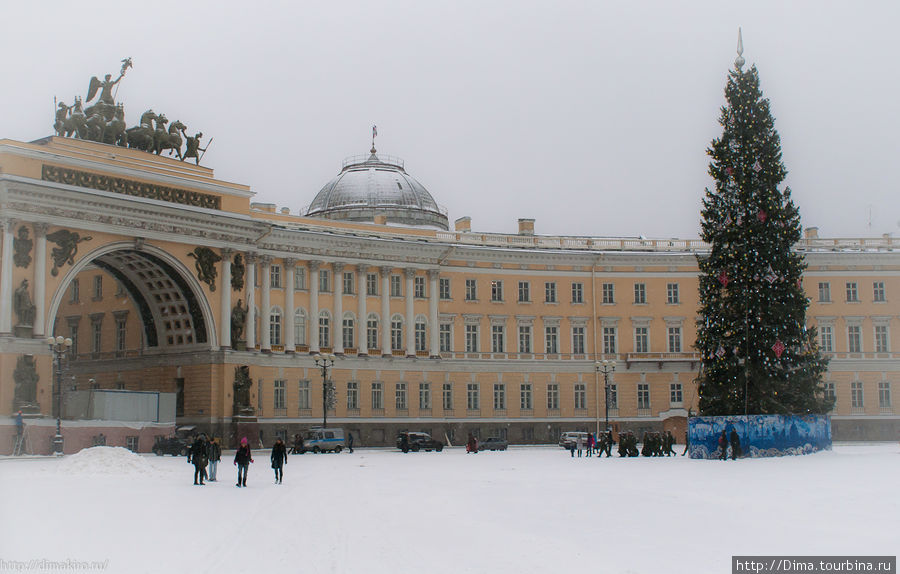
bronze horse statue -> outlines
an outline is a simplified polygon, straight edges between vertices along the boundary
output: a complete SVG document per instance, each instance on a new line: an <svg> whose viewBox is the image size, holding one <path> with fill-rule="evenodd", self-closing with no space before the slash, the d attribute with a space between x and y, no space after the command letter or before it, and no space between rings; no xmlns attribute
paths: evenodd
<svg viewBox="0 0 900 574"><path fill-rule="evenodd" d="M75 133L75 137L83 139L88 135L88 130L86 121L86 117L83 111L81 98L76 96L74 103L70 110L70 115L66 119L64 123L63 130L65 137L70 137Z"/></svg>
<svg viewBox="0 0 900 574"><path fill-rule="evenodd" d="M103 132L103 142L109 144L117 145L123 147L127 146L128 137L126 131L126 125L124 115L124 109L122 104L117 104L113 118L107 123Z"/></svg>
<svg viewBox="0 0 900 574"><path fill-rule="evenodd" d="M127 143L130 148L139 149L143 151L154 151L155 147L154 133L153 124L158 118L157 114L151 109L143 113L140 120L140 125L127 129L126 132Z"/></svg>
<svg viewBox="0 0 900 574"><path fill-rule="evenodd" d="M163 150L169 150L169 156L174 151L178 158L182 160L181 148L183 140L180 132L187 128L179 119L169 126L167 131L163 131L166 121L160 121L165 119L165 115L161 115L157 122L157 129L155 133L155 154L160 155Z"/></svg>

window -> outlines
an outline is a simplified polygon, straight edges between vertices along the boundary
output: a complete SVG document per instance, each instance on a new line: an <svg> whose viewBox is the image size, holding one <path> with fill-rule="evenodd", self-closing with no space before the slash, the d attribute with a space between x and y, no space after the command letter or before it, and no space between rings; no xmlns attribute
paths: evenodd
<svg viewBox="0 0 900 574"><path fill-rule="evenodd" d="M432 407L431 388L430 383L424 382L419 384L419 410L430 410Z"/></svg>
<svg viewBox="0 0 900 574"><path fill-rule="evenodd" d="M331 347L330 330L330 316L324 311L319 318L319 342L320 346L327 347Z"/></svg>
<svg viewBox="0 0 900 574"><path fill-rule="evenodd" d="M556 383L549 383L547 389L547 406L548 410L559 410L559 385Z"/></svg>
<svg viewBox="0 0 900 574"><path fill-rule="evenodd" d="M643 283L634 283L634 304L646 304L646 285Z"/></svg>
<svg viewBox="0 0 900 574"><path fill-rule="evenodd" d="M518 281L518 302L530 302L530 282L526 281Z"/></svg>
<svg viewBox="0 0 900 574"><path fill-rule="evenodd" d="M352 295L354 292L354 272L343 272L343 287L342 292L346 295Z"/></svg>
<svg viewBox="0 0 900 574"><path fill-rule="evenodd" d="M448 323L442 323L439 328L439 344L441 352L452 352L451 341L452 325Z"/></svg>
<svg viewBox="0 0 900 574"><path fill-rule="evenodd" d="M891 408L891 393L890 382L883 381L878 383L879 403L879 407L883 409Z"/></svg>
<svg viewBox="0 0 900 574"><path fill-rule="evenodd" d="M639 383L637 387L637 409L650 409L650 399L649 384L645 383Z"/></svg>
<svg viewBox="0 0 900 574"><path fill-rule="evenodd" d="M885 287L884 282L877 281L873 283L873 301L878 302L886 302L885 291Z"/></svg>
<svg viewBox="0 0 900 574"><path fill-rule="evenodd" d="M572 353L580 355L585 353L585 326L572 326Z"/></svg>
<svg viewBox="0 0 900 574"><path fill-rule="evenodd" d="M576 383L574 389L574 408L577 410L583 410L587 408L587 404L586 400L587 396L586 389L586 385L583 383Z"/></svg>
<svg viewBox="0 0 900 574"><path fill-rule="evenodd" d="M306 335L307 331L306 326L306 315L304 309L296 309L294 317L294 339L295 345L307 345Z"/></svg>
<svg viewBox="0 0 900 574"><path fill-rule="evenodd" d="M282 345L282 316L281 311L277 308L272 308L270 315L270 343L273 345Z"/></svg>
<svg viewBox="0 0 900 574"><path fill-rule="evenodd" d="M275 380L274 382L273 407L276 409L285 409L285 380Z"/></svg>
<svg viewBox="0 0 900 574"><path fill-rule="evenodd" d="M306 268L304 267L296 266L294 270L294 290L306 290Z"/></svg>
<svg viewBox="0 0 900 574"><path fill-rule="evenodd" d="M500 280L491 280L491 302L503 302L503 282Z"/></svg>
<svg viewBox="0 0 900 574"><path fill-rule="evenodd" d="M683 402L683 387L681 383L670 383L670 402L673 406L677 405L681 405Z"/></svg>
<svg viewBox="0 0 900 574"><path fill-rule="evenodd" d="M617 327L602 327L603 345L603 354L614 355L617 353L616 336Z"/></svg>
<svg viewBox="0 0 900 574"><path fill-rule="evenodd" d="M358 382L354 381L349 381L347 384L347 410L354 410L359 409L359 386Z"/></svg>
<svg viewBox="0 0 900 574"><path fill-rule="evenodd" d="M862 382L858 381L851 382L851 407L859 409L864 408L864 404L863 387Z"/></svg>
<svg viewBox="0 0 900 574"><path fill-rule="evenodd" d="M819 329L821 351L830 353L834 352L833 335L833 327L830 325L822 325Z"/></svg>
<svg viewBox="0 0 900 574"><path fill-rule="evenodd" d="M850 325L848 328L848 352L853 353L862 353L861 336L861 327L858 325Z"/></svg>
<svg viewBox="0 0 900 574"><path fill-rule="evenodd" d="M103 279L102 275L96 275L93 279L93 299L98 300L102 299L102 279Z"/></svg>
<svg viewBox="0 0 900 574"><path fill-rule="evenodd" d="M523 383L520 387L520 410L532 410L533 408L532 385L529 383Z"/></svg>
<svg viewBox="0 0 900 574"><path fill-rule="evenodd" d="M137 453L139 448L139 436L135 435L126 436L126 448L130 451Z"/></svg>
<svg viewBox="0 0 900 574"><path fill-rule="evenodd" d="M451 299L450 278L439 278L439 293L440 299L445 300Z"/></svg>
<svg viewBox="0 0 900 574"><path fill-rule="evenodd" d="M888 325L876 325L874 329L875 348L875 352L880 353L885 353L889 352Z"/></svg>
<svg viewBox="0 0 900 574"><path fill-rule="evenodd" d="M667 283L667 304L679 304L679 287L678 283Z"/></svg>
<svg viewBox="0 0 900 574"><path fill-rule="evenodd" d="M102 350L102 316L98 317L92 317L91 329L92 341L92 354L99 354Z"/></svg>
<svg viewBox="0 0 900 574"><path fill-rule="evenodd" d="M444 383L442 386L442 406L444 411L453 411L453 400L452 383Z"/></svg>
<svg viewBox="0 0 900 574"><path fill-rule="evenodd" d="M351 317L344 317L342 324L342 343L344 348L354 348L355 332L355 320Z"/></svg>
<svg viewBox="0 0 900 574"><path fill-rule="evenodd" d="M378 332L379 322L376 315L370 315L367 320L367 332L366 336L367 344L367 348L372 349L378 349Z"/></svg>
<svg viewBox="0 0 900 574"><path fill-rule="evenodd" d="M319 292L331 292L330 281L330 274L329 270L325 269L319 269Z"/></svg>
<svg viewBox="0 0 900 574"><path fill-rule="evenodd" d="M280 265L270 265L270 288L282 288L282 270Z"/></svg>
<svg viewBox="0 0 900 574"><path fill-rule="evenodd" d="M580 304L584 302L584 294L583 283L577 282L572 282L572 303L576 304Z"/></svg>
<svg viewBox="0 0 900 574"><path fill-rule="evenodd" d="M545 282L545 302L550 303L557 303L557 297L556 282Z"/></svg>
<svg viewBox="0 0 900 574"><path fill-rule="evenodd" d="M545 352L548 354L558 354L558 326L545 326Z"/></svg>
<svg viewBox="0 0 900 574"><path fill-rule="evenodd" d="M823 395L825 400L829 401L833 404L836 399L835 384L834 382L825 382L823 385Z"/></svg>
<svg viewBox="0 0 900 574"><path fill-rule="evenodd" d="M504 341L505 327L502 325L496 324L491 326L492 331L491 335L492 341L492 353L503 353L505 349Z"/></svg>
<svg viewBox="0 0 900 574"><path fill-rule="evenodd" d="M300 380L298 385L299 393L298 405L299 409L310 409L310 380Z"/></svg>
<svg viewBox="0 0 900 574"><path fill-rule="evenodd" d="M127 334L126 325L126 317L116 317L116 351L123 352L126 350L126 338Z"/></svg>
<svg viewBox="0 0 900 574"><path fill-rule="evenodd" d="M856 282L846 282L846 298L847 302L858 302L858 291Z"/></svg>
<svg viewBox="0 0 900 574"><path fill-rule="evenodd" d="M366 292L367 296L378 296L378 279L377 274L373 273L368 273L366 276Z"/></svg>
<svg viewBox="0 0 900 574"><path fill-rule="evenodd" d="M828 282L818 282L818 298L819 302L831 302L830 283Z"/></svg>
<svg viewBox="0 0 900 574"><path fill-rule="evenodd" d="M395 393L395 408L398 410L408 410L408 401L407 384L402 382L396 384Z"/></svg>
<svg viewBox="0 0 900 574"><path fill-rule="evenodd" d="M607 390L607 396L609 408L617 408L617 385L614 383L609 383Z"/></svg>
<svg viewBox="0 0 900 574"><path fill-rule="evenodd" d="M78 303L80 296L80 286L79 279L72 279L70 294L70 303Z"/></svg>
<svg viewBox="0 0 900 574"><path fill-rule="evenodd" d="M602 304L615 304L614 295L614 283L603 283L601 288Z"/></svg>
<svg viewBox="0 0 900 574"><path fill-rule="evenodd" d="M649 352L649 340L648 327L635 327L635 347L634 351L637 353L645 353Z"/></svg>
<svg viewBox="0 0 900 574"><path fill-rule="evenodd" d="M71 357L77 357L78 353L78 323L69 323L69 336L72 340L72 344L70 350Z"/></svg>
<svg viewBox="0 0 900 574"><path fill-rule="evenodd" d="M381 382L372 382L371 393L372 409L380 410L384 408L383 397L383 386Z"/></svg>
<svg viewBox="0 0 900 574"><path fill-rule="evenodd" d="M426 298L425 281L425 277L421 276L415 276L414 279L414 298Z"/></svg>
<svg viewBox="0 0 900 574"><path fill-rule="evenodd" d="M390 276L390 297L402 297L402 287L401 276L395 274Z"/></svg>
<svg viewBox="0 0 900 574"><path fill-rule="evenodd" d="M465 330L466 352L469 353L473 353L478 352L478 325L474 324L465 324Z"/></svg>
<svg viewBox="0 0 900 574"><path fill-rule="evenodd" d="M402 335L403 327L403 321L398 317L396 317L391 320L391 346L392 350L403 350L403 339Z"/></svg>
<svg viewBox="0 0 900 574"><path fill-rule="evenodd" d="M422 352L427 350L426 333L426 324L424 319L417 319L414 326L415 346L416 351Z"/></svg>
<svg viewBox="0 0 900 574"><path fill-rule="evenodd" d="M467 410L480 410L480 405L479 388L477 383L467 383Z"/></svg>
<svg viewBox="0 0 900 574"><path fill-rule="evenodd" d="M493 387L494 394L493 395L493 409L496 411L501 411L506 409L506 393L505 384L501 383L495 383Z"/></svg>
<svg viewBox="0 0 900 574"><path fill-rule="evenodd" d="M681 327L675 326L669 326L668 329L668 348L670 353L681 353Z"/></svg>
<svg viewBox="0 0 900 574"><path fill-rule="evenodd" d="M532 327L529 325L519 325L518 330L519 347L518 350L519 353L532 353Z"/></svg>
<svg viewBox="0 0 900 574"><path fill-rule="evenodd" d="M475 279L465 279L465 297L466 301L477 301L477 287Z"/></svg>

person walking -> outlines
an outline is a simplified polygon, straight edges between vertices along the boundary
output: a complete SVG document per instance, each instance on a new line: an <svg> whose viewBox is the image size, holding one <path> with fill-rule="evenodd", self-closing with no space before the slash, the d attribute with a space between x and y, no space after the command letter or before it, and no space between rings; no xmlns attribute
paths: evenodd
<svg viewBox="0 0 900 574"><path fill-rule="evenodd" d="M208 444L209 468L209 476L208 480L211 482L217 481L216 474L217 476L217 467L218 463L221 459L221 449L218 437L214 437Z"/></svg>
<svg viewBox="0 0 900 574"><path fill-rule="evenodd" d="M348 445L349 453L353 454L354 439L352 433L348 433Z"/></svg>
<svg viewBox="0 0 900 574"><path fill-rule="evenodd" d="M684 435L685 446L681 456L684 456L689 450L689 433L687 429L686 428Z"/></svg>
<svg viewBox="0 0 900 574"><path fill-rule="evenodd" d="M576 447L579 459L580 457L581 459L584 445L584 439L582 435L578 434L576 438Z"/></svg>
<svg viewBox="0 0 900 574"><path fill-rule="evenodd" d="M719 456L720 460L727 460L728 442L726 431L723 429L720 436L718 440L718 445L720 450L720 454Z"/></svg>
<svg viewBox="0 0 900 574"><path fill-rule="evenodd" d="M729 436L729 440L731 447L731 456L732 460L736 460L736 458L742 456L740 441L738 433L736 431L733 427Z"/></svg>
<svg viewBox="0 0 900 574"><path fill-rule="evenodd" d="M587 439L587 450L586 457L592 457L595 445L595 441L593 433L589 433Z"/></svg>
<svg viewBox="0 0 900 574"><path fill-rule="evenodd" d="M281 484L283 476L283 467L287 461L287 453L285 444L279 436L276 440L271 453L271 463L273 470L274 468L276 484Z"/></svg>
<svg viewBox="0 0 900 574"><path fill-rule="evenodd" d="M194 485L205 485L204 480L206 476L206 468L208 461L207 438L205 434L201 434L195 440L191 446L188 455L188 463L194 464Z"/></svg>
<svg viewBox="0 0 900 574"><path fill-rule="evenodd" d="M248 440L245 436L240 440L240 445L235 454L234 465L238 466L238 478L236 487L246 487L247 473L249 468L249 464L254 462L252 456Z"/></svg>

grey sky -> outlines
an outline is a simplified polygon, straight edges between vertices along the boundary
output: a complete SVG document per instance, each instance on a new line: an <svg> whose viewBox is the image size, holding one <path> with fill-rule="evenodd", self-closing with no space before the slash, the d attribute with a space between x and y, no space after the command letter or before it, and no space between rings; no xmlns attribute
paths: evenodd
<svg viewBox="0 0 900 574"><path fill-rule="evenodd" d="M377 150L405 158L407 171L424 184L453 219L471 215L474 230L514 234L517 218L535 218L537 233L695 238L699 232L700 199L708 185L706 146L722 131L717 122L728 70L733 67L738 26L742 26L746 61L759 67L764 94L771 100L791 188L806 226L818 226L823 237L868 236L900 232L897 175L900 92L896 35L900 2L752 1L628 2L416 1L404 2L161 2L145 3L87 2L50 8L43 2L6 2L4 32L0 37L6 79L0 137L29 141L51 134L54 95L70 104L75 94L85 97L90 76L118 72L121 57L132 56L134 63L117 91L131 126L148 107L215 139L204 161L222 179L250 185L260 201L300 210L339 171L343 157L369 151L372 124L378 124Z"/></svg>

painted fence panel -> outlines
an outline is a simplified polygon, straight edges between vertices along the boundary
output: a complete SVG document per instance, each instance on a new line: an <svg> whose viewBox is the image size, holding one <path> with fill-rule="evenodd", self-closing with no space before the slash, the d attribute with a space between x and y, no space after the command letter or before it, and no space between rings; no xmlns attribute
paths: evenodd
<svg viewBox="0 0 900 574"><path fill-rule="evenodd" d="M690 458L705 459L714 459L720 457L719 438L723 430L730 436L732 429L736 430L740 440L740 449L742 457L773 457L813 453L822 450L830 450L832 445L831 422L829 415L733 415L735 416L695 417L689 419Z"/></svg>

